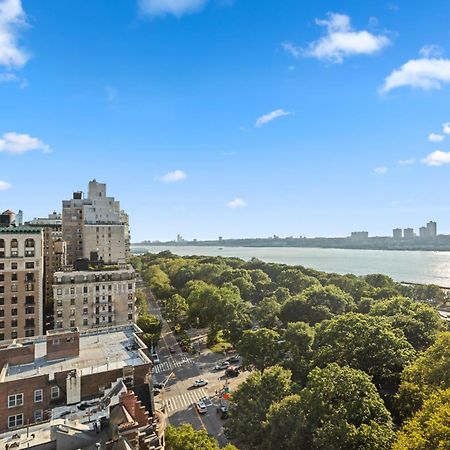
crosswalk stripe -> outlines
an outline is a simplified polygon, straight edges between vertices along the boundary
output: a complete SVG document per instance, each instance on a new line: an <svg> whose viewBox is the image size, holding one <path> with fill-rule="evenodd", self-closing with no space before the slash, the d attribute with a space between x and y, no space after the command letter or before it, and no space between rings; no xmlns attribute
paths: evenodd
<svg viewBox="0 0 450 450"><path fill-rule="evenodd" d="M176 358L170 357L165 361L159 364L155 365L153 369L153 373L159 373L167 371L184 366L184 365L193 364L193 360L184 355L180 358Z"/></svg>
<svg viewBox="0 0 450 450"><path fill-rule="evenodd" d="M177 395L170 398L165 401L164 404L168 413L182 409L185 409L195 403L199 401L202 397L207 397L207 392L203 389L198 390Z"/></svg>

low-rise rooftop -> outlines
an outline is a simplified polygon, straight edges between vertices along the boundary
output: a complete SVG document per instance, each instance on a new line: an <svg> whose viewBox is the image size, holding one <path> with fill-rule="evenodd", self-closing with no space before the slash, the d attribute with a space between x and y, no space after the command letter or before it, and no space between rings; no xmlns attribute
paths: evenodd
<svg viewBox="0 0 450 450"><path fill-rule="evenodd" d="M78 356L52 360L46 359L47 343L45 339L35 341L35 357L33 362L29 363L8 366L7 370L3 379L4 382L41 375L48 374L50 379L54 378L55 373L76 369L80 371L82 376L97 373L104 372L129 366L148 364L150 360L142 350L145 346L136 334L139 329L131 324L126 326L90 331L80 333L79 350Z"/></svg>

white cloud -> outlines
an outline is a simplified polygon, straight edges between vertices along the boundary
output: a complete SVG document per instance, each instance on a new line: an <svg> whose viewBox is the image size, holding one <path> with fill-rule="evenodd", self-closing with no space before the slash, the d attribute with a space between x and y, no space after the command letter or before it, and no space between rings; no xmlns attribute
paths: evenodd
<svg viewBox="0 0 450 450"><path fill-rule="evenodd" d="M4 181L0 180L0 191L6 190L11 188L12 186L8 183Z"/></svg>
<svg viewBox="0 0 450 450"><path fill-rule="evenodd" d="M441 142L444 140L445 136L443 136L443 135L436 133L433 132L429 134L428 139L429 141L434 142Z"/></svg>
<svg viewBox="0 0 450 450"><path fill-rule="evenodd" d="M385 167L378 167L374 169L374 173L378 175L385 175L387 173L388 169Z"/></svg>
<svg viewBox="0 0 450 450"><path fill-rule="evenodd" d="M197 12L205 6L208 0L138 0L139 7L142 13L153 16L163 16L167 14L172 14L180 18L182 15Z"/></svg>
<svg viewBox="0 0 450 450"><path fill-rule="evenodd" d="M439 58L421 58L419 59L413 59L408 61L398 69L394 70L390 75L386 77L383 85L379 91L386 92L396 88L408 86L413 88L417 88L425 90L440 89L442 84L450 81L450 60Z"/></svg>
<svg viewBox="0 0 450 450"><path fill-rule="evenodd" d="M412 159L399 160L398 163L399 164L404 166L407 165L413 165L415 162L415 158L410 158Z"/></svg>
<svg viewBox="0 0 450 450"><path fill-rule="evenodd" d="M18 46L18 36L20 28L26 25L26 16L22 7L21 0L0 0L0 64L9 68L19 68L25 65L29 58L28 52Z"/></svg>
<svg viewBox="0 0 450 450"><path fill-rule="evenodd" d="M301 56L302 56L302 49L294 45L292 42L286 41L281 44L281 46L283 49L294 57L297 58Z"/></svg>
<svg viewBox="0 0 450 450"><path fill-rule="evenodd" d="M39 150L43 151L45 153L51 152L51 148L49 146L39 139L31 136L27 134L21 134L13 132L6 132L0 139L0 152L3 152L11 154L22 154L30 151Z"/></svg>
<svg viewBox="0 0 450 450"><path fill-rule="evenodd" d="M255 123L255 127L260 127L280 117L291 115L292 113L284 111L283 109L278 109L273 111L258 118Z"/></svg>
<svg viewBox="0 0 450 450"><path fill-rule="evenodd" d="M423 163L430 166L441 166L446 164L450 164L450 152L446 152L438 150L431 153L426 157L422 159L422 163Z"/></svg>
<svg viewBox="0 0 450 450"><path fill-rule="evenodd" d="M316 19L316 24L325 27L327 31L326 35L316 41L311 42L307 49L300 52L306 56L313 57L320 59L327 60L336 63L342 63L345 57L361 54L372 54L377 52L387 46L390 42L386 36L373 34L366 30L356 31L352 29L349 16L341 14L329 13L327 20Z"/></svg>
<svg viewBox="0 0 450 450"><path fill-rule="evenodd" d="M419 51L420 56L424 58L438 58L442 56L444 52L442 48L442 47L433 44L431 45L426 45L422 47Z"/></svg>
<svg viewBox="0 0 450 450"><path fill-rule="evenodd" d="M450 122L447 122L442 125L442 127L443 133L448 134L450 134Z"/></svg>
<svg viewBox="0 0 450 450"><path fill-rule="evenodd" d="M231 201L225 204L229 207L231 208L235 208L246 207L247 205L247 204L243 199L239 198L236 198Z"/></svg>
<svg viewBox="0 0 450 450"><path fill-rule="evenodd" d="M180 170L175 170L173 171L168 173L158 178L160 182L161 181L167 183L178 182L183 180L187 178L187 174L184 171Z"/></svg>

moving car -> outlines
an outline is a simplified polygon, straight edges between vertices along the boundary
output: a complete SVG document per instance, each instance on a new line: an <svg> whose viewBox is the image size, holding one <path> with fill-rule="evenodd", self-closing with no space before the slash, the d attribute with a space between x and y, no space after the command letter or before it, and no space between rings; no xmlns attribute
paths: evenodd
<svg viewBox="0 0 450 450"><path fill-rule="evenodd" d="M228 406L224 405L223 404L220 408L221 417L222 419L226 419L228 416Z"/></svg>
<svg viewBox="0 0 450 450"><path fill-rule="evenodd" d="M154 364L158 364L160 363L160 359L159 358L156 350L153 350L151 356L152 360Z"/></svg>
<svg viewBox="0 0 450 450"><path fill-rule="evenodd" d="M204 402L200 401L196 403L196 408L199 414L203 414L207 412L207 408Z"/></svg>
<svg viewBox="0 0 450 450"><path fill-rule="evenodd" d="M204 379L197 379L199 380L195 380L193 385L195 386L193 387L199 387L206 386L208 383L208 381Z"/></svg>
<svg viewBox="0 0 450 450"><path fill-rule="evenodd" d="M230 363L227 361L223 361L215 365L214 370L220 370L227 369L229 367Z"/></svg>

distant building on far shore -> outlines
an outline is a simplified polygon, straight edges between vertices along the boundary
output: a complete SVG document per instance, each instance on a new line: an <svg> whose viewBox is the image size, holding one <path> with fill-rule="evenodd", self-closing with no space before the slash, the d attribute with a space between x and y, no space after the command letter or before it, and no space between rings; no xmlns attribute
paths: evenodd
<svg viewBox="0 0 450 450"><path fill-rule="evenodd" d="M431 222L428 222L426 227L427 229L427 237L436 237L437 235L437 223L433 221L429 221Z"/></svg>
<svg viewBox="0 0 450 450"><path fill-rule="evenodd" d="M366 231L354 231L356 232L352 232L350 238L353 239L368 239L369 237L369 233Z"/></svg>
<svg viewBox="0 0 450 450"><path fill-rule="evenodd" d="M414 229L412 228L405 228L403 231L404 237L405 239L414 238L415 236Z"/></svg>
<svg viewBox="0 0 450 450"><path fill-rule="evenodd" d="M400 228L397 228L393 229L393 238L396 239L402 239L403 237L403 230Z"/></svg>

